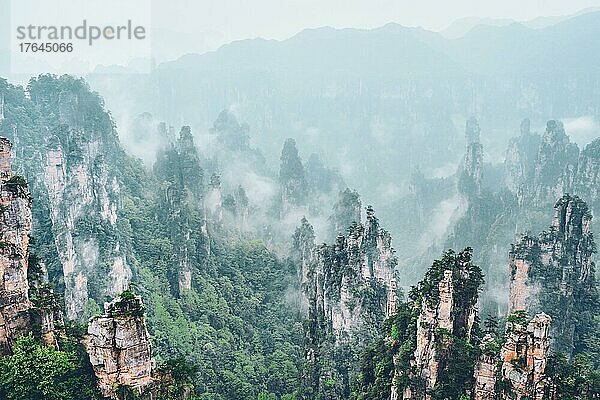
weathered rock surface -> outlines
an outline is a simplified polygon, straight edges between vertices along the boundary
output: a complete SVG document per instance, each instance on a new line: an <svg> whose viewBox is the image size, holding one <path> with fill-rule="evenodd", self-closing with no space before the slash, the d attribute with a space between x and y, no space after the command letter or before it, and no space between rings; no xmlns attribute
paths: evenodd
<svg viewBox="0 0 600 400"><path fill-rule="evenodd" d="M181 293L192 288L192 280L194 241L191 236L195 228L194 214L200 212L199 218L205 225L204 212L202 206L202 202L211 216L221 212L221 198L213 199L211 191L205 197L204 188L204 172L200 164L200 156L195 146L190 127L184 125L181 129L178 139L167 148L158 153L154 171L159 179L164 182L164 190L162 198L164 214L160 216L162 224L167 225L173 242L175 246L175 254L179 267L177 271L178 279L178 285L174 292Z"/></svg>
<svg viewBox="0 0 600 400"><path fill-rule="evenodd" d="M550 229L537 236L521 235L512 247L509 261L511 277L509 299L509 314L522 309L531 314L542 312L548 313L553 319L552 328L553 348L568 355L572 354L576 340L576 330L584 330L584 322L578 323L579 317L585 322L585 313L589 311L584 303L589 296L595 295L594 264L591 257L596 249L590 227L592 216L586 203L576 196L565 195L555 204L555 215Z"/></svg>
<svg viewBox="0 0 600 400"><path fill-rule="evenodd" d="M498 362L499 354L496 353L496 348L494 347L495 341L491 335L486 335L482 340L480 347L481 354L480 355L475 366L474 375L475 381L473 391L474 400L496 400L496 389Z"/></svg>
<svg viewBox="0 0 600 400"><path fill-rule="evenodd" d="M547 314L539 313L528 323L521 321L507 322L507 330L504 344L501 350L501 358L502 362L501 371L502 378L507 384L502 395L502 399L524 399L541 400L545 399L545 391L548 383L545 371L550 343L549 330L551 319Z"/></svg>
<svg viewBox="0 0 600 400"><path fill-rule="evenodd" d="M126 289L131 277L131 273L121 241L116 237L112 241L103 240L100 231L116 232L118 213L119 183L106 164L105 157L108 152L102 137L89 137L75 128L69 132L71 151L67 153L58 138L54 139L47 152L47 164L45 170L45 183L48 195L50 214L55 234L55 243L63 269L65 289L66 318L75 319L83 314L90 294L90 281L99 286L96 291L107 297L112 297ZM101 264L109 264L109 270L104 275L101 271ZM72 156L75 148L77 156Z"/></svg>
<svg viewBox="0 0 600 400"><path fill-rule="evenodd" d="M128 386L139 394L150 387L154 381L152 375L154 368L154 362L151 352L151 345L143 313L143 304L140 296L128 296L124 293L121 297L105 305L105 315L91 318L88 327L86 339L86 345L90 361L98 381L99 388L104 396L116 399L115 389L122 385Z"/></svg>
<svg viewBox="0 0 600 400"><path fill-rule="evenodd" d="M586 200L593 210L596 212L600 211L600 139L596 139L585 147L585 148L580 154L577 173L573 187L573 193L577 194Z"/></svg>
<svg viewBox="0 0 600 400"><path fill-rule="evenodd" d="M306 206L307 198L309 192L308 183L307 184L305 169L299 156L295 140L291 138L287 138L284 144L281 155L281 162L279 176L279 180L281 191L281 205L282 209L281 216L287 215L292 210L298 207Z"/></svg>
<svg viewBox="0 0 600 400"><path fill-rule="evenodd" d="M579 153L579 149L577 145L570 142L569 138L566 134L562 122L552 120L547 123L546 131L542 139L534 171L534 177L532 194L536 203L551 203L564 194L569 192L576 173Z"/></svg>
<svg viewBox="0 0 600 400"><path fill-rule="evenodd" d="M520 128L520 136L511 140L505 155L504 168L505 177L504 181L508 189L514 193L521 194L524 185L532 178L535 167L535 163L539 150L541 139L539 135L531 132L530 127L530 121L526 119L522 121Z"/></svg>
<svg viewBox="0 0 600 400"><path fill-rule="evenodd" d="M11 163L11 142L4 138L0 138L0 280L0 354L6 354L18 336L26 332L31 328L30 323L29 311L32 306L29 296L28 269L28 255L29 237L32 227L31 202L27 185L23 178L19 176L12 176Z"/></svg>
<svg viewBox="0 0 600 400"><path fill-rule="evenodd" d="M420 301L420 312L417 320L416 343L413 371L418 379L413 379L413 383L405 388L403 398L408 399L432 399L430 392L438 383L439 377L448 367L448 363L453 362L449 358L449 349L453 342L458 339L470 342L476 314L477 288L483 282L479 268L474 269L470 263L470 249L456 255L452 252L446 253L442 262L437 261L427 274L424 281L419 285L422 291L422 297Z"/></svg>
<svg viewBox="0 0 600 400"><path fill-rule="evenodd" d="M473 117L467 121L465 130L466 140L466 151L463 163L462 172L460 178L460 186L461 192L468 196L477 195L481 192L483 165L483 147L480 141L480 136L481 130L477 120Z"/></svg>
<svg viewBox="0 0 600 400"><path fill-rule="evenodd" d="M395 312L397 297L396 275L395 268L397 261L392 248L390 234L381 228L372 208L367 206L367 219L365 224L356 223L351 226L347 236L338 235L335 244L315 246L312 226L304 219L294 235L293 255L299 268L302 296L302 306L306 310L308 318L305 330L306 340L306 370L304 375L305 385L309 388L304 392L329 398L345 398L349 385L358 372L358 365L351 362L370 339L376 337L385 318ZM338 351L344 353L343 362L333 360L333 354Z"/></svg>
<svg viewBox="0 0 600 400"><path fill-rule="evenodd" d="M368 207L366 225L354 224L349 230L348 236L338 235L335 245L322 245L313 249L310 262L303 261L302 286L310 307L318 315L330 324L331 329L338 339L352 335L352 331L359 328L366 321L381 321L394 312L397 298L395 271L396 260L391 245L391 235L381 228L372 208ZM366 294L369 288L373 289L375 298L368 302L363 302L361 297Z"/></svg>

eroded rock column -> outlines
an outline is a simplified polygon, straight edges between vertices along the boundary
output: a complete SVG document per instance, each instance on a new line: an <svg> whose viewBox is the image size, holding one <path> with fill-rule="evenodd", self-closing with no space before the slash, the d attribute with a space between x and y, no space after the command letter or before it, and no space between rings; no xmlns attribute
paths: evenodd
<svg viewBox="0 0 600 400"><path fill-rule="evenodd" d="M129 291L125 291L120 297L105 305L105 311L104 315L90 319L86 340L86 346L93 369L98 381L99 389L104 396L116 399L115 389L121 386L128 386L139 394L151 386L154 381L152 375L154 368L154 362L151 352L151 344L144 317L144 310L141 297L135 295Z"/></svg>

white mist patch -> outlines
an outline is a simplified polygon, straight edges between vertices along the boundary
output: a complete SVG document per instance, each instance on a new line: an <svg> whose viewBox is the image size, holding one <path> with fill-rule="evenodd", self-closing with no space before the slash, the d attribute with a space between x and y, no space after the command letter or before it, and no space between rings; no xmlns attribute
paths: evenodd
<svg viewBox="0 0 600 400"><path fill-rule="evenodd" d="M377 198L387 203L395 202L400 200L405 193L401 186L393 183L387 183L378 187L377 194L378 194Z"/></svg>
<svg viewBox="0 0 600 400"><path fill-rule="evenodd" d="M242 175L241 182L242 187L245 189L249 202L256 205L264 205L269 203L277 193L277 186L274 180L273 180L268 177L259 175L254 172L247 172Z"/></svg>
<svg viewBox="0 0 600 400"><path fill-rule="evenodd" d="M204 205L210 212L214 213L218 211L222 205L222 198L220 190L212 189L207 192L204 199Z"/></svg>
<svg viewBox="0 0 600 400"><path fill-rule="evenodd" d="M353 175L356 171L356 162L350 154L348 147L344 146L338 150L335 164L344 178L349 177Z"/></svg>
<svg viewBox="0 0 600 400"><path fill-rule="evenodd" d="M443 165L432 170L430 174L432 178L446 178L455 174L459 167L459 163L455 162L450 162Z"/></svg>
<svg viewBox="0 0 600 400"><path fill-rule="evenodd" d="M438 243L445 239L449 230L454 224L458 220L465 214L468 206L468 201L462 196L457 194L451 198L441 201L432 212L426 228L420 240L420 245L422 248L426 248L433 243Z"/></svg>
<svg viewBox="0 0 600 400"><path fill-rule="evenodd" d="M491 299L498 305L499 309L498 308L499 314L506 314L508 303L509 289L508 282L503 282L496 281L492 282L488 282L485 288L485 295L487 299ZM499 270L506 267L504 265L498 265L493 268ZM501 315L497 315L498 317Z"/></svg>
<svg viewBox="0 0 600 400"><path fill-rule="evenodd" d="M578 144L582 148L600 135L600 123L592 116L583 116L575 118L564 118L560 120L563 122L566 134L570 136L571 140Z"/></svg>
<svg viewBox="0 0 600 400"><path fill-rule="evenodd" d="M294 310L300 310L303 316L308 316L308 301L307 299L298 288L292 286L288 286L284 293L284 302Z"/></svg>
<svg viewBox="0 0 600 400"><path fill-rule="evenodd" d="M141 159L147 167L151 167L156 160L157 152L165 146L166 138L160 138L158 134L158 122L155 118L148 114L142 119L138 117L137 119L132 118L126 112L116 116L119 135L119 139L127 153ZM139 126L134 127L135 123Z"/></svg>

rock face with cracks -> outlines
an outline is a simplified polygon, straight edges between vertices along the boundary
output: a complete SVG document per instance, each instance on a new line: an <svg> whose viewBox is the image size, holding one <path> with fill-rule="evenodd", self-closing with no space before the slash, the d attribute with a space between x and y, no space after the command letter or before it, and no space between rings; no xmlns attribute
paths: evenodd
<svg viewBox="0 0 600 400"><path fill-rule="evenodd" d="M308 316L305 328L306 342L306 370L304 376L305 384L311 389L308 396L330 396L326 398L343 398L349 389L348 384L356 376L358 367L355 363L333 361L332 352L357 352L377 334L384 320L395 312L397 299L397 290L395 266L397 261L391 246L391 235L381 228L372 208L367 206L367 218L365 224L355 223L348 229L348 235L338 235L333 244L315 245L313 228L305 218L294 235L293 254L299 269L299 279L301 283L303 307ZM343 360L350 360L358 355L347 354Z"/></svg>
<svg viewBox="0 0 600 400"><path fill-rule="evenodd" d="M480 268L471 264L471 249L466 249L458 254L448 250L441 260L436 260L419 286L418 296L415 305L419 310L416 326L416 343L412 365L412 377L403 392L403 399L419 399L426 400L433 399L432 390L446 383L448 372L453 362L456 343L471 343L476 314L476 307L478 291L483 281Z"/></svg>
<svg viewBox="0 0 600 400"><path fill-rule="evenodd" d="M128 386L139 394L151 387L154 381L152 374L155 367L151 352L151 344L143 313L143 304L140 296L136 296L129 292L125 292L122 296L105 305L105 315L91 318L88 327L86 339L86 345L90 360L95 374L98 379L98 385L102 394L107 397L116 398L115 390L120 386Z"/></svg>
<svg viewBox="0 0 600 400"><path fill-rule="evenodd" d="M27 185L23 177L12 175L11 164L11 154L12 144L5 138L0 138L0 354L6 354L10 351L10 347L19 335L27 332L31 327L29 312L32 306L29 296L28 269L28 255L29 237L32 227L31 202Z"/></svg>
<svg viewBox="0 0 600 400"><path fill-rule="evenodd" d="M545 396L545 391L548 384L545 372L550 344L549 333L551 319L547 314L539 313L528 324L521 321L508 321L505 341L500 354L502 363L501 372L503 381L507 383L502 397L506 399L521 399L544 400Z"/></svg>
<svg viewBox="0 0 600 400"><path fill-rule="evenodd" d="M522 309L531 315L542 312L549 314L553 321L551 328L552 348L570 356L579 340L579 332L585 332L588 327L588 315L593 312L594 299L597 295L595 288L595 267L592 256L595 251L595 245L590 227L592 216L587 204L577 196L564 195L555 205L555 215L550 228L537 236L523 235L519 236L510 253L509 265L511 277L508 308L510 314Z"/></svg>

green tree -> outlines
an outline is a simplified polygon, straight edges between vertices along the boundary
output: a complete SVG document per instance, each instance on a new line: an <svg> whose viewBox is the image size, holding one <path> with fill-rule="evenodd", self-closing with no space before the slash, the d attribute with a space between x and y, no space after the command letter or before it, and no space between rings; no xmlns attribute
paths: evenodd
<svg viewBox="0 0 600 400"><path fill-rule="evenodd" d="M10 400L81 400L94 398L94 389L85 383L85 375L75 354L56 350L53 346L46 347L36 341L32 334L19 338L13 349L13 354L0 358L0 398Z"/></svg>

